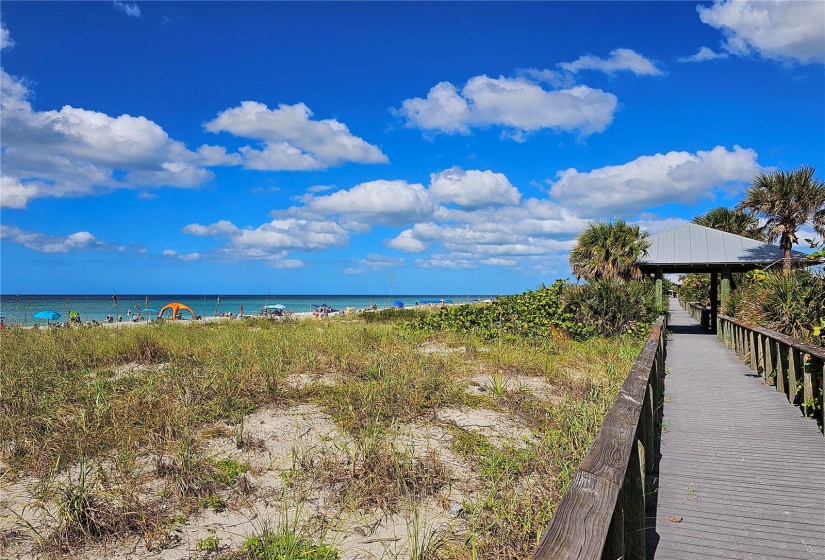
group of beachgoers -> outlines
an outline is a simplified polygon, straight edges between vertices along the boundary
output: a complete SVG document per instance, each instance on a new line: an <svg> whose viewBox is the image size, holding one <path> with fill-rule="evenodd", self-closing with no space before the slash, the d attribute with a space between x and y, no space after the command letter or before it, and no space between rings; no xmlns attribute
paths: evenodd
<svg viewBox="0 0 825 560"><path fill-rule="evenodd" d="M294 313L283 306L265 306L258 316L270 318L282 318L292 316L299 318L325 318L338 315L345 315L374 312L381 310L374 302L362 310L354 307L347 307L341 310L335 309L324 302L322 305L313 305L313 310L309 312ZM83 322L79 311L69 310L69 319L65 323L53 322L48 325L52 328L86 326L97 326L109 324L141 324L154 323L155 319L146 314L142 313L139 305L135 305L134 311L131 307L127 309L125 323L123 314L107 314L102 323L95 319ZM228 311L218 313L213 317L208 317L204 320L229 319L240 320L251 316L244 314L243 306L240 306L238 315ZM415 307L425 307L451 305L452 300L416 300ZM4 317L0 316L0 328L15 327L22 326L16 323L6 324ZM404 308L403 303L396 301L393 308ZM193 319L202 319L199 315ZM40 328L37 324L31 328ZM177 318L174 314L172 318Z"/></svg>

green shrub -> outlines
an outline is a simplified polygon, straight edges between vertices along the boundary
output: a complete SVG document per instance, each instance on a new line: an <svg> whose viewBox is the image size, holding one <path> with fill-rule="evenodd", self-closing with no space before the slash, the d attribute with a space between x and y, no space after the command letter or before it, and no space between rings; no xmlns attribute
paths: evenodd
<svg viewBox="0 0 825 560"><path fill-rule="evenodd" d="M601 280L581 285L571 285L559 280L550 286L516 295L502 297L488 304L442 307L437 313L425 314L405 324L407 328L419 330L448 330L474 335L484 339L503 338L523 338L541 341L551 340L557 333L562 332L578 340L630 331L637 332L642 324L652 322L659 314L667 312L666 306L656 306L654 286L651 282L630 282L615 280Z"/></svg>
<svg viewBox="0 0 825 560"><path fill-rule="evenodd" d="M561 301L566 284L562 279L548 287L543 285L535 290L515 295L501 297L489 303L443 307L435 313L425 313L405 325L413 330L450 330L464 334L471 334L483 339L490 339L499 337L547 340L552 337L554 331L563 330L577 335L581 334L574 318L563 311Z"/></svg>
<svg viewBox="0 0 825 560"><path fill-rule="evenodd" d="M375 311L364 312L359 315L366 323L394 323L412 318L417 311L413 309L397 308L388 308Z"/></svg>
<svg viewBox="0 0 825 560"><path fill-rule="evenodd" d="M324 544L316 544L310 539L303 537L291 528L285 528L275 533L266 533L261 536L251 537L246 540L242 548L247 552L252 559L259 560L338 560L339 554L336 549Z"/></svg>
<svg viewBox="0 0 825 560"><path fill-rule="evenodd" d="M209 551L215 551L219 549L220 545L220 538L214 535L212 535L200 540L196 542L196 550Z"/></svg>
<svg viewBox="0 0 825 560"><path fill-rule="evenodd" d="M769 328L814 344L823 345L825 339L822 335L822 330L817 328L825 318L825 276L820 272L812 272L804 270L796 270L787 275L780 272L772 272L756 277L750 282L742 285L734 291L722 311L749 323Z"/></svg>
<svg viewBox="0 0 825 560"><path fill-rule="evenodd" d="M668 311L656 304L655 287L651 282L625 282L613 280L600 280L581 285L570 286L563 296L564 310L576 318L583 332L588 334L614 335L627 332L639 332L655 320L658 315Z"/></svg>
<svg viewBox="0 0 825 560"><path fill-rule="evenodd" d="M216 469L214 476L215 482L228 486L232 486L237 480L240 475L249 470L249 465L237 461L232 459L227 458L218 460L215 465Z"/></svg>
<svg viewBox="0 0 825 560"><path fill-rule="evenodd" d="M678 290L679 297L683 300L689 302L697 302L706 305L710 305L709 291L710 293L710 274L703 274L693 273L685 276L681 285Z"/></svg>

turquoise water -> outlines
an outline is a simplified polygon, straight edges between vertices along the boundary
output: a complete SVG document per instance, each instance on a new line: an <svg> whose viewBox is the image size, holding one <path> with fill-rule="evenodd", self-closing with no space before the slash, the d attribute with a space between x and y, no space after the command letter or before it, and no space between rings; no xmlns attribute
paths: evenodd
<svg viewBox="0 0 825 560"><path fill-rule="evenodd" d="M17 323L22 325L45 324L46 320L34 319L33 314L45 310L55 311L61 315L60 322L65 322L69 316L69 311L78 311L83 322L94 320L104 322L107 315L121 315L124 321L130 320L128 313L147 308L159 310L168 303L179 302L188 306L198 315L207 317L229 312L237 315L242 305L246 315L257 315L265 304L280 304L294 312L312 311L312 304L319 305L325 303L336 310L351 307L363 309L374 304L379 307L389 307L397 300L403 302L405 306L414 306L416 300L449 299L456 303L489 298L491 295L455 294L377 295L227 295L122 295L118 294L116 303L111 295L0 295L0 313L7 325Z"/></svg>

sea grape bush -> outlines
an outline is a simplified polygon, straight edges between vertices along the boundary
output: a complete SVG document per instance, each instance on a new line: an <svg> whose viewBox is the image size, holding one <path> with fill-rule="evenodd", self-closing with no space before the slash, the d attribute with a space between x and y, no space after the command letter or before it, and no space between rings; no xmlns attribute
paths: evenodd
<svg viewBox="0 0 825 560"><path fill-rule="evenodd" d="M501 297L488 304L443 307L436 313L425 314L405 323L405 327L416 330L451 330L461 333L468 333L484 338L512 337L541 340L561 334L580 340L598 336L645 330L661 310L656 306L652 285L648 282L597 281L582 285L571 285L561 279L548 286L542 285L537 289L520 294Z"/></svg>

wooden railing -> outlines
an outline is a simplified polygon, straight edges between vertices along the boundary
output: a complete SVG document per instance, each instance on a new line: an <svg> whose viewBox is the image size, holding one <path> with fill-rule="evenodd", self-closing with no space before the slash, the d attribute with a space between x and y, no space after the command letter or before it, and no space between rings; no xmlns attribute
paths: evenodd
<svg viewBox="0 0 825 560"><path fill-rule="evenodd" d="M703 328L710 328L710 309L706 306L697 302L688 302L679 300L680 305L688 312L690 316L700 323Z"/></svg>
<svg viewBox="0 0 825 560"><path fill-rule="evenodd" d="M822 412L825 407L822 391L825 374L825 348L805 343L794 338L765 328L749 325L731 317L720 315L717 319L717 337L731 349L754 370L759 372L766 384L775 385L778 392L784 393L792 404L801 406L806 415L815 417L822 423Z"/></svg>
<svg viewBox="0 0 825 560"><path fill-rule="evenodd" d="M536 560L622 558L645 558L645 513L647 496L646 475L653 472L655 443L661 429L659 412L663 401L666 348L666 318L659 317L644 347L631 369L593 444L563 497L532 558Z"/></svg>

